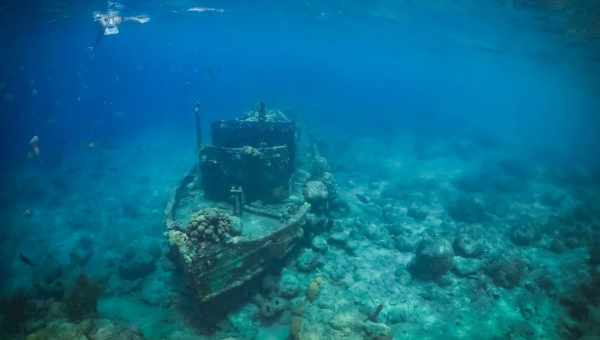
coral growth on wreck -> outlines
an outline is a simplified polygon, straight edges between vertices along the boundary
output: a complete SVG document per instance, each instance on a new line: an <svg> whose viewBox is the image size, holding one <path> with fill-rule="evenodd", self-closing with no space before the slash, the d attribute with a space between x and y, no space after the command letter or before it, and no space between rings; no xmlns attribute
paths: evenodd
<svg viewBox="0 0 600 340"><path fill-rule="evenodd" d="M239 226L239 220L222 210L214 208L207 208L192 215L191 220L186 231L187 236L196 244L211 243L217 243L230 238L240 233Z"/></svg>

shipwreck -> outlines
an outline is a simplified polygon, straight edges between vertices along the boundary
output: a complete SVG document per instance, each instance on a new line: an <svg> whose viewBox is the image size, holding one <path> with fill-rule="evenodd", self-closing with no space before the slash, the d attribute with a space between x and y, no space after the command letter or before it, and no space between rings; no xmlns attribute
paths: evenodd
<svg viewBox="0 0 600 340"><path fill-rule="evenodd" d="M166 208L166 235L176 262L181 269L197 302L201 304L211 303L231 292L243 287L289 255L300 242L311 225L327 223L323 214L334 191L332 175L321 166L326 161L313 150L307 150L299 157L296 124L278 110L267 110L262 103L239 119L215 121L210 125L212 144L204 144L202 139L201 114L196 110L196 126L198 138L198 163L182 179L176 188Z"/></svg>

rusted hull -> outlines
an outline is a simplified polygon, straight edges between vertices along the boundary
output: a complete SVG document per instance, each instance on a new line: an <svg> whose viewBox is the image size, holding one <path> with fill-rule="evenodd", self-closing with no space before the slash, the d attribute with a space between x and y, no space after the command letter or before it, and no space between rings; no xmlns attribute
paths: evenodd
<svg viewBox="0 0 600 340"><path fill-rule="evenodd" d="M241 286L255 278L267 269L277 260L283 258L291 252L303 235L303 228L306 214L310 208L309 204L304 204L272 233L259 238L248 240L243 238L211 248L209 252L203 256L202 264L183 260L182 255L177 248L173 250L178 257L178 261L182 266L188 282L199 302L207 303L232 290ZM166 219L167 229L181 228L185 224L181 220L179 210L186 210L186 202L192 194L190 186L197 179L198 173L195 167L185 176L174 191L166 209Z"/></svg>

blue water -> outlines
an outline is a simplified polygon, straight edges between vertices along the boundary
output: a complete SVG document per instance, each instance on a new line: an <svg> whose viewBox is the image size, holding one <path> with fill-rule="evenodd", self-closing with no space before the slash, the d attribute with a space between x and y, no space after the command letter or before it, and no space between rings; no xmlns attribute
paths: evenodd
<svg viewBox="0 0 600 340"><path fill-rule="evenodd" d="M166 255L163 210L174 186L196 161L193 108L197 103L203 112L205 128L213 120L235 118L261 101L283 112L317 137L343 192L380 195L377 188L418 176L437 180L437 188L463 184L461 194L496 202L494 222L505 227L513 217L527 211L538 225L583 205L584 217L574 236L585 240L560 258L548 253L544 241L523 251L528 259L543 258L551 263L576 263L557 267L554 277L570 274L569 281L536 307L539 312L594 276L597 268L574 275L574 268L583 268L598 241L600 170L600 82L600 3L596 1L399 1L124 1L121 15L149 15L149 23L123 22L118 35L102 37L96 44L99 26L92 13L108 9L105 1L59 1L5 1L0 4L0 111L1 181L0 204L2 220L1 267L3 296L22 290L35 301L49 301L35 290L36 274L50 256L61 267L67 287L81 271L108 286L100 299L96 318L115 320L138 329L149 339L186 338L159 322L185 327L187 336L205 334L188 319L202 318L179 308L181 282ZM119 280L115 269L129 249L162 248L155 273L134 285ZM286 338L289 319L229 328L214 336ZM561 323L558 317L524 319L538 330L524 338L561 338L566 335L552 327L540 331L544 322ZM93 254L84 269L68 267L80 239L92 240ZM421 337L432 321L424 317L408 321L413 327L394 329L394 338ZM534 202L549 192L565 195L563 206L539 212ZM357 217L384 229L381 212L362 211ZM454 201L457 192L437 192L429 211L436 216L437 202ZM498 208L520 200L532 206L518 212ZM43 327L20 326L20 332L9 332L11 337L26 336ZM502 304L511 310L518 297L500 292ZM465 320L460 338L478 338ZM597 327L576 326L585 330L574 335L597 334ZM215 8L223 11L190 12L192 7ZM39 137L39 155L30 142L33 136ZM411 208L419 200L392 202ZM363 332L351 327L345 337ZM34 262L33 267L23 262L20 254ZM410 196L415 188L399 186ZM39 313L26 319L43 319Z"/></svg>

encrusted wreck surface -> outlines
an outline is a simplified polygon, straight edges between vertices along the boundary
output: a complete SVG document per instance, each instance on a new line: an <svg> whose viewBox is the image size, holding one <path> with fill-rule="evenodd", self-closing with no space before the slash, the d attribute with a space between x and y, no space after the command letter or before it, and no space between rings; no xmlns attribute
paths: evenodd
<svg viewBox="0 0 600 340"><path fill-rule="evenodd" d="M200 156L199 162L203 188L208 199L226 201L230 198L231 185L243 188L245 199L249 201L258 200L272 202L279 202L287 198L289 194L289 183L292 175L295 170L296 146L296 134L295 123L291 122L280 111L267 111L263 106L254 111L249 112L241 119L215 121L211 126L211 130L213 145L202 145L199 152Z"/></svg>
<svg viewBox="0 0 600 340"><path fill-rule="evenodd" d="M214 204L204 199L200 190L191 185L196 178L192 173L179 186L174 199L169 205L167 212L168 229L167 236L171 245L175 247L179 261L185 272L189 282L200 302L207 302L220 295L247 282L265 270L273 260L286 256L294 247L298 239L302 237L304 218L310 207L307 203L299 204L285 203L260 207L248 206L240 218L231 214L232 207L227 203Z"/></svg>
<svg viewBox="0 0 600 340"><path fill-rule="evenodd" d="M231 183L235 183L244 188L245 197L250 200L261 198L268 201L278 201L287 197L289 193L289 180L294 168L289 148L285 146L265 147L259 148L248 146L231 148L210 146L205 146L201 152L201 171L204 182L205 193L210 199L225 200L229 198L230 194Z"/></svg>

